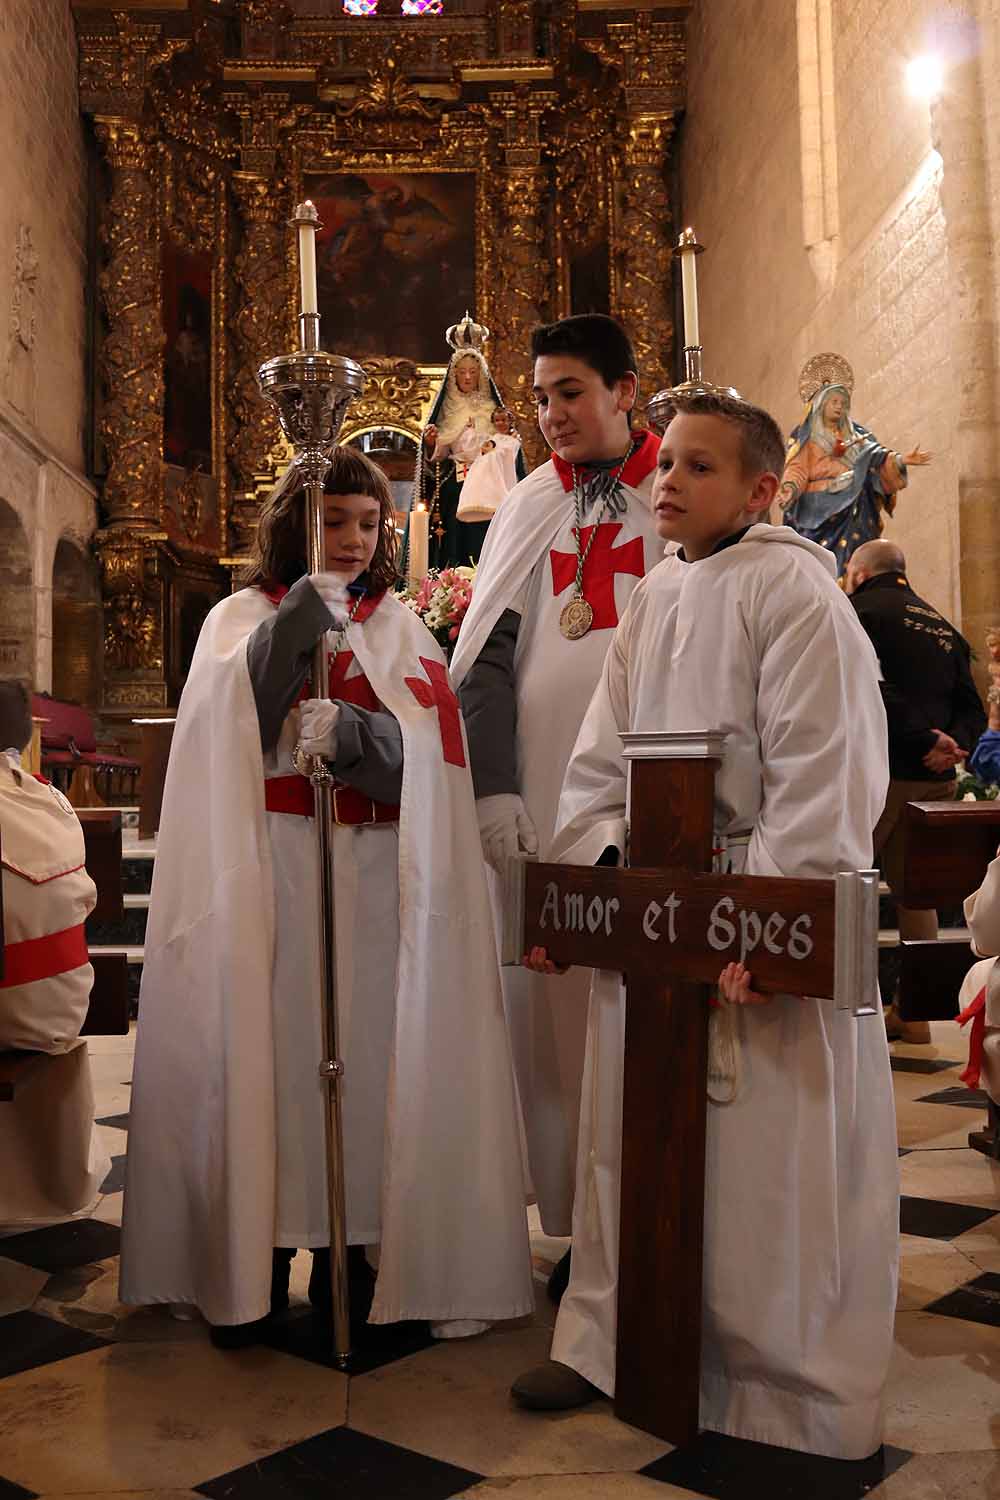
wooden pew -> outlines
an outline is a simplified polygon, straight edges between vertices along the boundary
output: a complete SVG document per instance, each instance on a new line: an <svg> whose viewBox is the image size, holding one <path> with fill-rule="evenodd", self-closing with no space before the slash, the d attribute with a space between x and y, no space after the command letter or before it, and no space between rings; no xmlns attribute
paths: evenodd
<svg viewBox="0 0 1000 1500"><path fill-rule="evenodd" d="M107 809L78 809L78 815L84 830L86 867L97 887L97 902L93 915L100 921L115 921L124 914L121 867L122 850L121 813ZM90 956L95 977L87 1014L80 1035L128 1035L129 1009L127 960L124 954ZM33 1083L58 1054L8 1051L0 1053L0 1103L13 1101L19 1092ZM0 865L0 979L3 972L2 869Z"/></svg>
<svg viewBox="0 0 1000 1500"><path fill-rule="evenodd" d="M968 803L908 803L904 810L904 863L903 904L912 909L958 906L980 885L1000 843L1000 803L979 801ZM977 956L968 943L942 941L902 942L898 1013L905 1020L954 1019L958 1013L958 993L965 976ZM1000 1111L990 1100L986 1129L969 1133L969 1146L1000 1161Z"/></svg>

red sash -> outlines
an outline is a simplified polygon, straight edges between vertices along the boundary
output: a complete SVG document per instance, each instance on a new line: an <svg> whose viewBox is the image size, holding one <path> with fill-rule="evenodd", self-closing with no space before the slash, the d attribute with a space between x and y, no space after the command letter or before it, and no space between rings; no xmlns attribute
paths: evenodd
<svg viewBox="0 0 1000 1500"><path fill-rule="evenodd" d="M89 962L87 943L83 924L54 933L8 944L4 948L4 973L0 983L0 990L48 979L80 967Z"/></svg>
<svg viewBox="0 0 1000 1500"><path fill-rule="evenodd" d="M368 797L355 788L335 782L332 797L334 823L351 826L397 822L401 813L398 805L383 804ZM265 780L265 807L267 811L310 817L315 815L313 787L310 781L301 775L271 777Z"/></svg>

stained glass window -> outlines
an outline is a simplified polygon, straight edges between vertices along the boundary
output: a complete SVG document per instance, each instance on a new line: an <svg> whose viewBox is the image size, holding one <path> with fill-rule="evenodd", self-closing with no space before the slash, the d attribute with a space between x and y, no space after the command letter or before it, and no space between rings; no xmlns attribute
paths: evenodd
<svg viewBox="0 0 1000 1500"><path fill-rule="evenodd" d="M439 15L443 13L443 0L401 0L401 14L406 15Z"/></svg>
<svg viewBox="0 0 1000 1500"><path fill-rule="evenodd" d="M343 0L343 13L351 15L373 15L377 13L378 7L378 0Z"/></svg>

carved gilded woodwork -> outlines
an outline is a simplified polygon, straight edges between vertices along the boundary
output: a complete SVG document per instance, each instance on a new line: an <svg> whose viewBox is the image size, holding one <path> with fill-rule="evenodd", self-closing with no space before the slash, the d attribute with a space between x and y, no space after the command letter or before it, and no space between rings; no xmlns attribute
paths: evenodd
<svg viewBox="0 0 1000 1500"><path fill-rule="evenodd" d="M256 390L256 368L265 357L290 349L296 336L296 283L289 213L311 174L471 173L475 175L475 315L493 328L490 365L517 418L531 461L544 457L531 408L527 346L533 324L574 311L575 266L583 255L602 268L609 310L622 317L636 342L646 392L669 382L672 360L669 163L674 120L684 101L684 25L657 9L598 8L594 0L450 0L441 16L346 16L331 4L303 14L283 0L178 0L156 10L145 0L119 0L105 9L83 0L76 6L81 107L93 117L107 172L99 210L101 304L106 324L98 351L100 435L107 463L100 496L105 526L98 539L106 609L106 705L126 710L172 701L178 684L178 598L211 589L217 560L233 563L249 549L262 497L287 455L274 416ZM163 462L164 358L160 251L165 244L212 257L212 474ZM344 438L384 427L417 436L436 387L440 367L415 363L389 348L364 362L369 385L348 416ZM441 330L464 310L441 307Z"/></svg>

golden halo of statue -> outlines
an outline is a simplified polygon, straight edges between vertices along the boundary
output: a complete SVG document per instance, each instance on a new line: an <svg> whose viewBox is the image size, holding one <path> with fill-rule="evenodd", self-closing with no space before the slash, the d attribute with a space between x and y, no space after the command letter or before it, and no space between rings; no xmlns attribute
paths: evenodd
<svg viewBox="0 0 1000 1500"><path fill-rule="evenodd" d="M850 397L853 393L854 383L854 373L852 367L844 357L832 352L824 352L811 357L803 367L799 380L799 394L804 403L809 403L823 385L839 385L845 387Z"/></svg>

